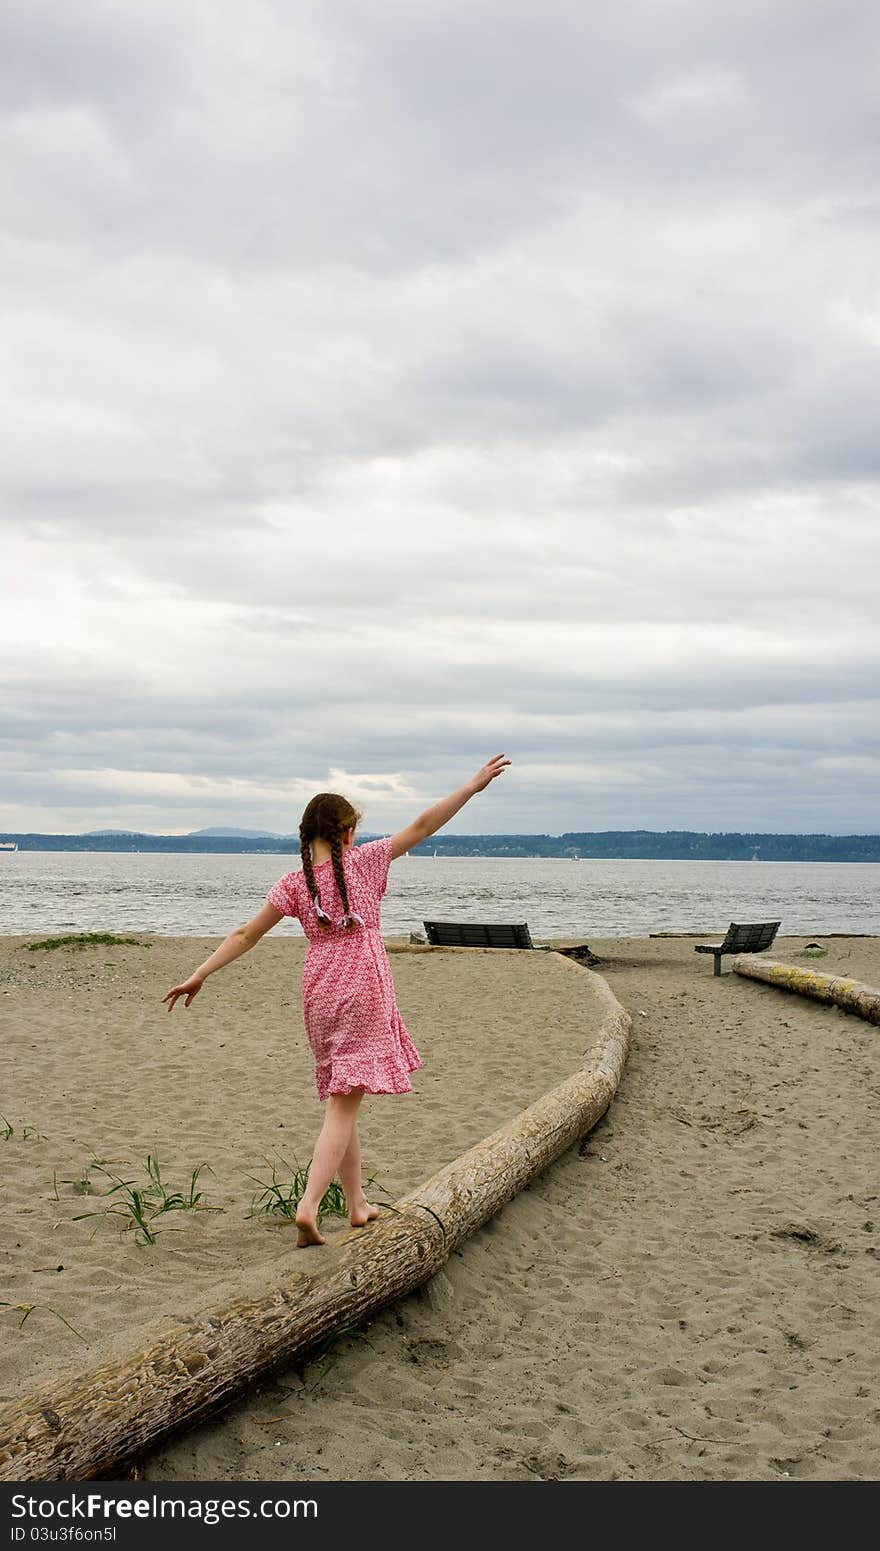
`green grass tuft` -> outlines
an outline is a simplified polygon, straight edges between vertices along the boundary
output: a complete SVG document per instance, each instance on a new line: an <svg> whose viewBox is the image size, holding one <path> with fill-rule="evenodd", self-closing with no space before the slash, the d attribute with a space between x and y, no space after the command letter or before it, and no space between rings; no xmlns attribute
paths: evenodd
<svg viewBox="0 0 880 1551"><path fill-rule="evenodd" d="M317 1347L311 1357L311 1361L323 1360L320 1371L321 1379L327 1374L343 1354L345 1342L360 1340L372 1346L364 1330L352 1325L345 1325L330 1333Z"/></svg>
<svg viewBox="0 0 880 1551"><path fill-rule="evenodd" d="M28 1125L21 1126L17 1129L5 1116L0 1115L0 1139L8 1141L14 1138L25 1142L32 1139L43 1140L47 1139L35 1127Z"/></svg>
<svg viewBox="0 0 880 1551"><path fill-rule="evenodd" d="M91 1170L96 1169L106 1173L106 1166L112 1162L123 1162L124 1160L104 1158L93 1154L91 1160L84 1167L80 1175L74 1178L64 1177L61 1182L71 1186L75 1194L85 1196L97 1193L91 1181ZM57 1180L55 1182L56 1198L60 1199L57 1193Z"/></svg>
<svg viewBox="0 0 880 1551"><path fill-rule="evenodd" d="M85 1337L62 1315L56 1310L50 1306L34 1304L14 1304L5 1300L0 1300L0 1308L8 1308L21 1313L22 1317L19 1322L19 1330L23 1327L30 1315L36 1310L41 1310L52 1314L61 1320L79 1339L88 1344Z"/></svg>
<svg viewBox="0 0 880 1551"><path fill-rule="evenodd" d="M77 1221L92 1217L113 1216L121 1219L125 1228L134 1228L137 1241L145 1245L155 1245L158 1232L156 1219L172 1211L223 1211L224 1207L208 1205L197 1185L200 1174L210 1166L202 1163L192 1171L187 1191L168 1189L163 1182L158 1158L152 1154L147 1156L145 1167L147 1181L140 1185L116 1175L96 1159L89 1165L80 1180L68 1181L79 1194L101 1194L117 1198L109 1206L75 1216L73 1220ZM111 1184L102 1192L96 1192L90 1176L93 1171L102 1173Z"/></svg>
<svg viewBox="0 0 880 1551"><path fill-rule="evenodd" d="M301 1167L295 1157L293 1166L279 1155L277 1161L264 1160L272 1173L269 1181L252 1176L247 1176L259 1189L253 1196L249 1216L280 1216L294 1221L299 1202L306 1190L311 1160ZM334 1178L322 1197L317 1215L319 1224L322 1216L347 1217L347 1206L342 1186ZM377 1183L376 1176L370 1176L365 1182L365 1191L370 1192ZM278 1170L284 1170L285 1179Z"/></svg>
<svg viewBox="0 0 880 1551"><path fill-rule="evenodd" d="M103 932L71 934L34 941L25 945L25 951L37 951L69 946L78 948L95 945L131 945L149 948L152 944L144 942L137 938Z"/></svg>

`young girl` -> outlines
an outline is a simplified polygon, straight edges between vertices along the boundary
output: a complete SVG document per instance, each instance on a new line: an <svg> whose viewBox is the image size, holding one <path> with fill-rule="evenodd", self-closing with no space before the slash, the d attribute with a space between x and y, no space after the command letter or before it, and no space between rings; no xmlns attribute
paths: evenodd
<svg viewBox="0 0 880 1551"><path fill-rule="evenodd" d="M367 1201L362 1187L358 1111L364 1093L402 1093L412 1090L408 1074L422 1064L397 1008L391 971L380 930L380 902L385 891L390 863L439 830L477 793L486 788L511 762L497 754L466 784L422 813L414 822L394 836L354 847L354 832L360 816L341 795L322 793L310 800L300 824L301 870L284 875L269 891L266 904L250 922L234 931L186 982L172 988L163 999L171 1010L181 995L187 1009L209 975L248 951L286 915L298 917L309 941L302 981L304 1022L315 1061L318 1098L328 1101L325 1119L313 1152L306 1191L297 1206L297 1247L324 1244L317 1222L320 1201L335 1173L339 1174L352 1226L362 1226L378 1216L378 1208Z"/></svg>

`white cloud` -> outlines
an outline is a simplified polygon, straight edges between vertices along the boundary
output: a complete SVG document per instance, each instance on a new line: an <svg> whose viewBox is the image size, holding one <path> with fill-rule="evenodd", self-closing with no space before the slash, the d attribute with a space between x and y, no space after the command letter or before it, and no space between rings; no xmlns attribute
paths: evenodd
<svg viewBox="0 0 880 1551"><path fill-rule="evenodd" d="M660 121L672 115L687 114L699 115L729 108L745 107L748 101L748 93L741 77L733 69L711 68L677 77L643 93L629 104L637 116L649 122Z"/></svg>

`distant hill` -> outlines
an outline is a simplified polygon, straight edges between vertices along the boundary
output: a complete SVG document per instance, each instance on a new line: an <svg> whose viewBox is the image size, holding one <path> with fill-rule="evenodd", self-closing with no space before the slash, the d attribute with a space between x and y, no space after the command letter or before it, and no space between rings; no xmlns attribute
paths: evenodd
<svg viewBox="0 0 880 1551"><path fill-rule="evenodd" d="M228 827L212 827L189 832L189 838L206 837L219 837L249 839L278 839L283 838L276 832Z"/></svg>
<svg viewBox="0 0 880 1551"><path fill-rule="evenodd" d="M140 838L144 832L134 831L123 829L107 828L109 829L100 829L86 832L86 835L92 837L123 836L127 837Z"/></svg>

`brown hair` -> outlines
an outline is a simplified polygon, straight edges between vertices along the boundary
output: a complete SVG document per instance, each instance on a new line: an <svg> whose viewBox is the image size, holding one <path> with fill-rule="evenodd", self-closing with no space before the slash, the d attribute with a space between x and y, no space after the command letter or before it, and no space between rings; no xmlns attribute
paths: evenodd
<svg viewBox="0 0 880 1551"><path fill-rule="evenodd" d="M333 924L322 917L320 898L315 878L310 844L317 838L330 845L334 877L343 906L346 926L353 927L355 923L351 915L344 869L342 840L345 833L356 826L361 816L344 797L331 793L320 793L310 800L303 814L299 828L302 867L309 894L315 905L318 921L325 930Z"/></svg>

